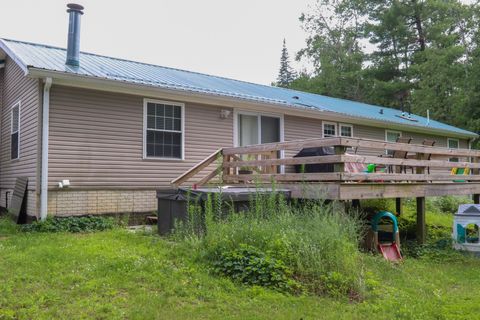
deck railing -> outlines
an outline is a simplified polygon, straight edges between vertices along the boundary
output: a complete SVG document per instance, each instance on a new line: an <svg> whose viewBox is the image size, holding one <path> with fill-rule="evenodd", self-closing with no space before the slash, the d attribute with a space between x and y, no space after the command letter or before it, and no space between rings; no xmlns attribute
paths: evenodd
<svg viewBox="0 0 480 320"><path fill-rule="evenodd" d="M331 182L421 182L425 183L446 182L461 182L480 181L480 150L454 149L413 144L389 142L365 139L340 137L311 139L220 149L197 165L173 181L171 185L178 186L184 183L220 158L219 165L195 184L201 185L205 184L221 173L221 182L228 184L242 184L256 182L299 182L308 181ZM311 164L333 164L333 172L317 173L293 172L292 166L297 165L302 166ZM297 157L292 157L302 148L333 147L334 155ZM383 168L383 172L364 172L361 168L366 168L370 163ZM377 150L378 156L356 154L356 149L368 149L371 155L373 150ZM453 168L458 168L461 172L469 174L458 175L450 173ZM404 153L406 157L395 157L395 153ZM454 157L458 162L450 161Z"/></svg>

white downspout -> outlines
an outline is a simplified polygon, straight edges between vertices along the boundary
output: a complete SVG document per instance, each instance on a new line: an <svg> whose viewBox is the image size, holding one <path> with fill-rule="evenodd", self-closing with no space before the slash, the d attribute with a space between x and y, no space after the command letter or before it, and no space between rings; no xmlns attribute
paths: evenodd
<svg viewBox="0 0 480 320"><path fill-rule="evenodd" d="M48 210L48 160L49 138L49 119L50 97L50 90L52 83L52 78L48 77L45 80L43 91L42 123L42 137L41 160L41 182L40 205L40 219L45 220L47 216Z"/></svg>

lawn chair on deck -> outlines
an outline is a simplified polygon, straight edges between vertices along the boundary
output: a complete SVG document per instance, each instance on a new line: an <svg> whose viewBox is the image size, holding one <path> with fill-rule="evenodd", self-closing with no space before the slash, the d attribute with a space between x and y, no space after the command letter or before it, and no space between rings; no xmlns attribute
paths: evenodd
<svg viewBox="0 0 480 320"><path fill-rule="evenodd" d="M422 145L426 146L430 146L433 147L435 145L436 141L434 140L425 139L424 141L423 139ZM425 160L431 160L431 158L432 154L425 154ZM429 173L430 175L430 167L426 167L428 175Z"/></svg>
<svg viewBox="0 0 480 320"><path fill-rule="evenodd" d="M389 152L385 155L380 155L383 157L392 158L407 159L408 151L393 150L395 151L391 152ZM412 140L412 138L404 137L401 137L397 138L396 143L402 143L409 144ZM394 168L393 164L388 166L388 170L389 174L394 172ZM406 172L406 166L400 166L400 173Z"/></svg>
<svg viewBox="0 0 480 320"><path fill-rule="evenodd" d="M422 143L423 146L431 146L433 147L435 145L436 141L434 140L425 139ZM422 160L431 160L431 158L432 154L424 154L424 159ZM408 166L409 170L410 168L412 172L412 174L415 173L415 167L411 166ZM428 167L425 167L428 174L430 174L430 167L426 166ZM413 157L406 157L408 158L415 159L417 158L416 155L411 156ZM406 170L405 171L406 173Z"/></svg>

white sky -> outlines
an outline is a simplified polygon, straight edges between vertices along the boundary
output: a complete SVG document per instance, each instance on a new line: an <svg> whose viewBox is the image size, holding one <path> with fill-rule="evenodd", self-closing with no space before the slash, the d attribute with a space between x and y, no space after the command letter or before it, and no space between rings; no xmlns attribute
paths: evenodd
<svg viewBox="0 0 480 320"><path fill-rule="evenodd" d="M299 67L294 61L295 52L304 47L306 35L302 29L298 18L315 0L137 0L133 1L107 0L78 0L85 8L82 19L81 42L81 50L94 53L222 76L264 84L270 84L277 76L283 38L286 38L292 63L295 68ZM4 2L1 7L0 30L0 37L66 47L68 17L65 4L76 1L54 0L15 0Z"/></svg>

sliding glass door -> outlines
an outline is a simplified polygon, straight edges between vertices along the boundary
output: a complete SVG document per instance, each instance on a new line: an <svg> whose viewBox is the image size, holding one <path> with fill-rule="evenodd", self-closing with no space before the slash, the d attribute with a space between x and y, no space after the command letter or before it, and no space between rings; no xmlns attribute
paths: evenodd
<svg viewBox="0 0 480 320"><path fill-rule="evenodd" d="M282 122L280 117L272 116L267 116L258 114L244 113L239 113L237 119L237 140L236 142L238 146L244 146L267 143L280 142L283 140L282 134ZM277 172L284 172L283 166L277 166ZM276 156L278 158L282 158L282 152L278 152ZM250 157L245 155L241 157L246 160ZM263 155L256 159L265 159Z"/></svg>
<svg viewBox="0 0 480 320"><path fill-rule="evenodd" d="M238 114L238 146L244 146L263 143L280 142L281 140L281 121L280 117L278 117L250 114Z"/></svg>

